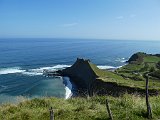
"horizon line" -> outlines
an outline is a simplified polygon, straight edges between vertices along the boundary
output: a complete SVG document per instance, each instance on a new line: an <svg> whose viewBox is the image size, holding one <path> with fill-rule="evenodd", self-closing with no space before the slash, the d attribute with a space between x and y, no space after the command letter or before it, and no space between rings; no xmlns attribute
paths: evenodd
<svg viewBox="0 0 160 120"><path fill-rule="evenodd" d="M114 38L84 38L70 37L0 37L0 39L81 39L86 40L84 39L89 40L119 40L124 41L122 40L127 41L160 41L160 39L128 39L124 38L126 39L118 38L120 39Z"/></svg>

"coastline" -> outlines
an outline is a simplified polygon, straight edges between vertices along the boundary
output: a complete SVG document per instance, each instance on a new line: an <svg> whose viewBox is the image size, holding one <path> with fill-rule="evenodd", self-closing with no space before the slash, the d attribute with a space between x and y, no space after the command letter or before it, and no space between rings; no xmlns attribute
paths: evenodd
<svg viewBox="0 0 160 120"><path fill-rule="evenodd" d="M73 96L72 89L72 83L70 82L70 78L66 76L63 76L62 79L63 79L63 83L65 87L65 99L67 99L71 98L72 94Z"/></svg>
<svg viewBox="0 0 160 120"><path fill-rule="evenodd" d="M64 77L60 77L63 79L63 83L65 87L65 99L70 99L72 97L79 96L77 94L78 88L77 87L73 82L70 77L66 76L62 76Z"/></svg>

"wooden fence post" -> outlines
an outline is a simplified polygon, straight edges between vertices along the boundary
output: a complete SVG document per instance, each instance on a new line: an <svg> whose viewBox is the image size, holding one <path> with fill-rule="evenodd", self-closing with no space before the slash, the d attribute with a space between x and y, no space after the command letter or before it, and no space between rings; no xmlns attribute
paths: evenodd
<svg viewBox="0 0 160 120"><path fill-rule="evenodd" d="M147 116L150 120L152 117L152 112L149 102L149 97L148 99L149 96L148 89L149 77L147 73L146 75L146 98L147 112Z"/></svg>
<svg viewBox="0 0 160 120"><path fill-rule="evenodd" d="M113 120L112 112L111 112L109 104L107 98L106 101L106 105L107 111L109 115L109 118L112 120Z"/></svg>
<svg viewBox="0 0 160 120"><path fill-rule="evenodd" d="M52 107L49 109L50 113L50 120L54 120L54 112L52 108Z"/></svg>

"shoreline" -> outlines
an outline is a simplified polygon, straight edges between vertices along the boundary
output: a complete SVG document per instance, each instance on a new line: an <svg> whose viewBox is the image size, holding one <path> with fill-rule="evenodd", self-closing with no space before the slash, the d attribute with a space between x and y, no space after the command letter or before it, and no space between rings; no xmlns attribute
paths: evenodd
<svg viewBox="0 0 160 120"><path fill-rule="evenodd" d="M67 99L71 98L72 94L73 96L72 89L72 83L70 82L70 78L66 76L63 76L62 79L63 79L63 83L65 87L65 99Z"/></svg>

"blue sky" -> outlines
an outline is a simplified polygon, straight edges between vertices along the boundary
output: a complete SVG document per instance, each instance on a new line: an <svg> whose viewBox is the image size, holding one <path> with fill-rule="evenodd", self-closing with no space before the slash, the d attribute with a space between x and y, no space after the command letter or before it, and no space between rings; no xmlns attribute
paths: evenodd
<svg viewBox="0 0 160 120"><path fill-rule="evenodd" d="M0 0L0 38L13 37L20 37L24 38L28 37L49 38L79 38L112 39L121 39L144 40L160 40L160 0Z"/></svg>

